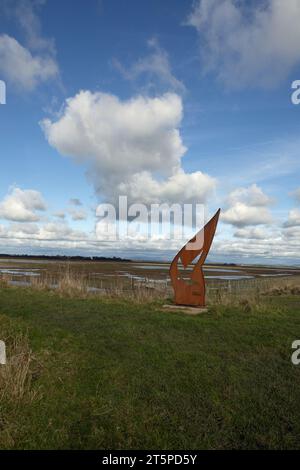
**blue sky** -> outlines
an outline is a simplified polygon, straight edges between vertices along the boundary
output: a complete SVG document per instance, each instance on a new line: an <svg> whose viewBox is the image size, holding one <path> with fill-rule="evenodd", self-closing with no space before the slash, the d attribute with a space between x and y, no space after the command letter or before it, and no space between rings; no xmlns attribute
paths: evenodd
<svg viewBox="0 0 300 470"><path fill-rule="evenodd" d="M97 222L95 210L99 202L115 202L118 194L127 194L130 202L161 203L195 202L205 204L209 215L221 206L222 216L210 260L300 264L300 178L299 139L300 107L291 102L292 82L300 78L299 20L300 6L297 0L236 1L232 0L189 1L173 0L158 1L84 0L3 0L0 9L0 79L5 81L7 88L6 105L0 105L0 146L2 169L0 173L0 252L73 253L92 255L111 255L168 259L176 246L164 241L139 244L135 239L105 244L95 229Z"/></svg>

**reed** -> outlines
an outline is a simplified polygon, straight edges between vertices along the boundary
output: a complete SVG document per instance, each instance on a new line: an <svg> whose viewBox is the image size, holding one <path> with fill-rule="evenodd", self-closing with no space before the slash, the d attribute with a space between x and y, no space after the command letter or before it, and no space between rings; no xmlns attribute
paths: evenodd
<svg viewBox="0 0 300 470"><path fill-rule="evenodd" d="M11 280L11 276L7 274L1 274L0 277L0 287L8 287L9 284Z"/></svg>
<svg viewBox="0 0 300 470"><path fill-rule="evenodd" d="M1 335L6 345L7 353L7 364L0 366L0 403L4 399L6 403L8 402L17 403L25 399L28 401L32 401L37 397L38 391L33 389L32 386L33 377L37 374L37 363L30 347L27 334L22 332L18 333L12 333L3 335L3 331Z"/></svg>
<svg viewBox="0 0 300 470"><path fill-rule="evenodd" d="M71 269L70 264L60 265L57 274L45 273L42 277L32 277L30 287L36 290L55 290L60 296L86 298L90 297L127 299L136 303L142 303L154 301L164 301L174 296L170 283L159 284L147 279L137 281L133 278L129 280L116 275L111 277L109 282L95 279L86 274ZM266 296L293 295L300 295L300 276L291 276L277 278L269 277L240 280L222 281L207 280L206 295L208 305L257 305L265 302ZM0 277L0 286L8 287L12 280L12 276L5 274Z"/></svg>

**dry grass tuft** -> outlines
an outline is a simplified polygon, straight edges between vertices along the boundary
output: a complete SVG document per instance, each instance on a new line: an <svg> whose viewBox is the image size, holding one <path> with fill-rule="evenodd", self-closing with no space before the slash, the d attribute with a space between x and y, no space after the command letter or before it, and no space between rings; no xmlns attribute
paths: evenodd
<svg viewBox="0 0 300 470"><path fill-rule="evenodd" d="M0 287L4 288L9 286L9 282L11 281L11 276L7 274L1 274L0 277Z"/></svg>
<svg viewBox="0 0 300 470"><path fill-rule="evenodd" d="M38 372L37 363L29 346L28 337L25 333L18 333L15 335L4 338L7 350L7 364L0 367L0 401L4 400L16 403L24 399L31 401L37 397L38 392L32 389L32 383Z"/></svg>
<svg viewBox="0 0 300 470"><path fill-rule="evenodd" d="M300 295L300 286L296 286L287 284L281 287L274 287L265 292L264 291L264 295L271 296L293 295Z"/></svg>
<svg viewBox="0 0 300 470"><path fill-rule="evenodd" d="M122 299L131 301L138 304L164 299L169 295L171 291L164 288L148 286L142 283L133 283L130 285L116 277L115 281L104 288L97 287L93 288L88 278L82 274L72 271L68 267L59 273L58 278L54 279L50 277L36 277L31 280L31 287L37 290L53 290L63 297L86 298L91 297L113 299Z"/></svg>
<svg viewBox="0 0 300 470"><path fill-rule="evenodd" d="M0 448L7 449L12 448L15 444L22 427L20 420L20 411L25 406L30 406L33 402L41 400L42 396L41 389L33 384L40 373L40 367L30 348L29 343L28 334L22 332L12 319L4 315L0 315L0 335L6 346L6 365L0 365Z"/></svg>
<svg viewBox="0 0 300 470"><path fill-rule="evenodd" d="M66 296L72 297L76 295L87 296L88 292L88 284L86 279L82 275L74 273L67 271L58 281L57 287L56 289L59 294Z"/></svg>

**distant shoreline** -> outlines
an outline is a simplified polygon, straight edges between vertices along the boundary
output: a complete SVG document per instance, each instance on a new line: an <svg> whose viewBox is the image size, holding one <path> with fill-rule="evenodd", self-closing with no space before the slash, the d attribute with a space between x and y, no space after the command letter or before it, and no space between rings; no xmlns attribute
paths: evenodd
<svg viewBox="0 0 300 470"><path fill-rule="evenodd" d="M37 261L42 261L79 262L105 262L128 263L163 264L169 265L171 260L143 259L130 259L119 257L91 256L69 255L38 255L16 254L0 254L0 260L10 259L8 260ZM249 264L233 262L212 262L210 261L205 263L206 266L220 266L229 268L232 267L246 268L246 267L259 269L264 268L271 269L269 270L287 269L291 271L299 271L300 265L296 264L292 265L282 263L273 265L269 264L247 263Z"/></svg>
<svg viewBox="0 0 300 470"><path fill-rule="evenodd" d="M35 260L61 261L78 261L101 262L132 262L132 260L118 257L103 257L93 256L87 257L83 256L51 255L29 255L21 254L23 255L0 254L0 259L10 258L11 259Z"/></svg>

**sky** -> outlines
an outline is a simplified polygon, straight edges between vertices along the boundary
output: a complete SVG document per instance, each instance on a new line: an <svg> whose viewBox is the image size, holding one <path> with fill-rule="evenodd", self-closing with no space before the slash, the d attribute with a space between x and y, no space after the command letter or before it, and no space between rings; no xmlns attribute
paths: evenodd
<svg viewBox="0 0 300 470"><path fill-rule="evenodd" d="M6 104L0 104L0 253L79 254L89 256L123 256L133 258L168 260L183 243L164 236L148 239L141 233L112 240L103 230L97 209L103 202L117 206L119 195L127 195L128 204L203 204L208 219L221 207L221 217L209 261L272 264L300 264L300 106L292 96L298 97L295 81L300 79L300 2L296 0L126 0L0 0L0 80L6 84Z"/></svg>

